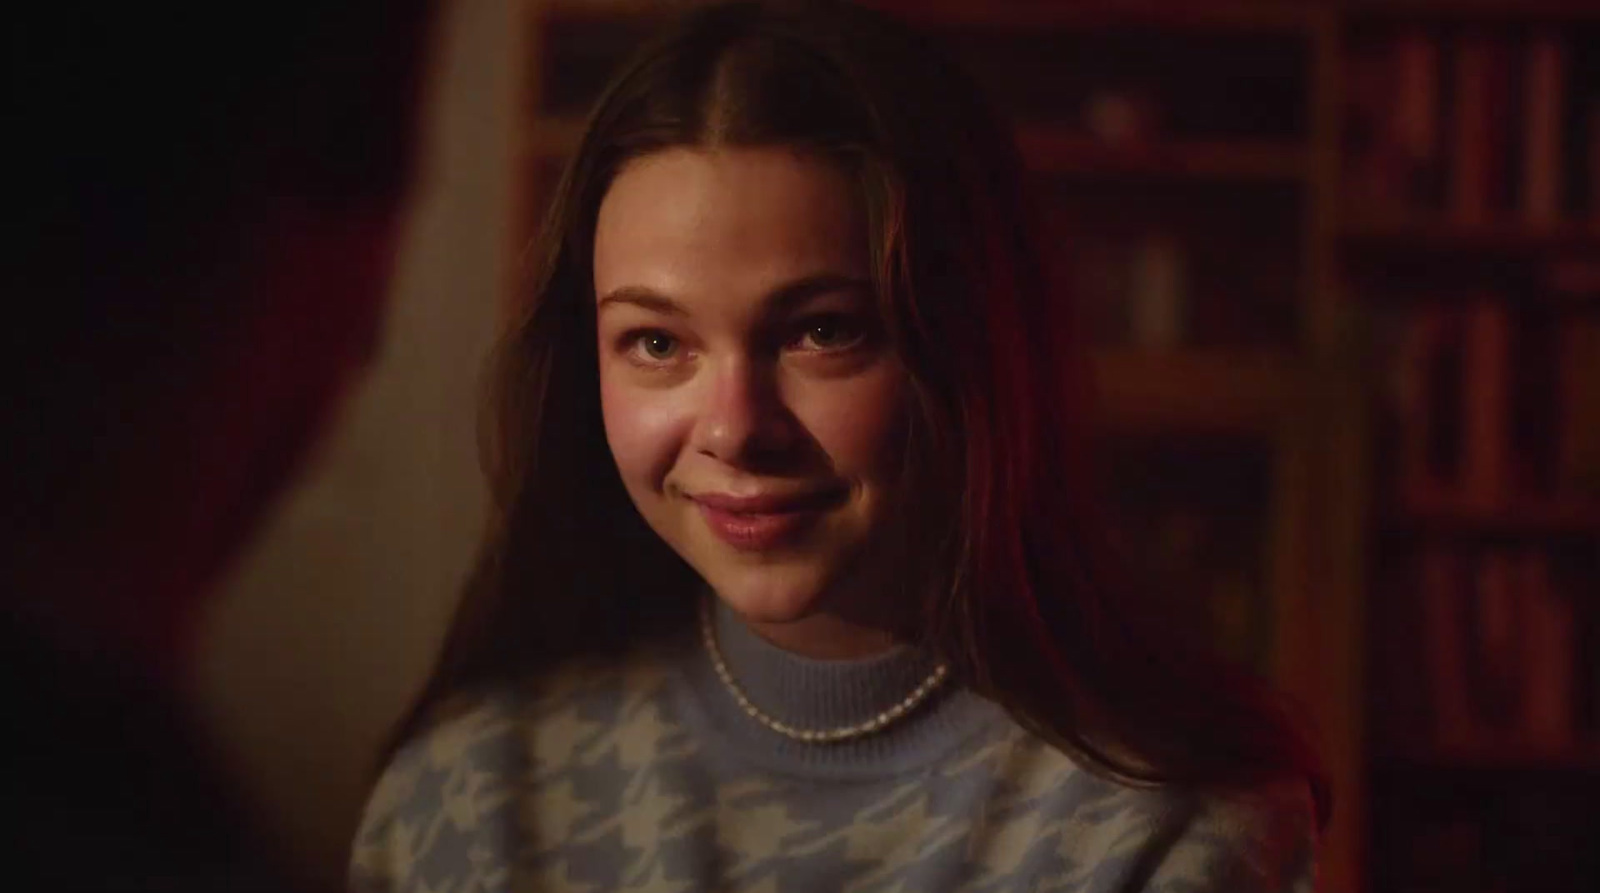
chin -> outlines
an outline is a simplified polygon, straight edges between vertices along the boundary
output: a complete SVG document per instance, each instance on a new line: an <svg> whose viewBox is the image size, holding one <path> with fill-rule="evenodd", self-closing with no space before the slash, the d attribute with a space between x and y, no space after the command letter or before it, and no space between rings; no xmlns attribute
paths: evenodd
<svg viewBox="0 0 1600 893"><path fill-rule="evenodd" d="M824 608L823 594L827 588L822 575L809 568L766 567L705 569L701 575L721 600L745 621L764 624L779 624L799 622L820 613Z"/></svg>

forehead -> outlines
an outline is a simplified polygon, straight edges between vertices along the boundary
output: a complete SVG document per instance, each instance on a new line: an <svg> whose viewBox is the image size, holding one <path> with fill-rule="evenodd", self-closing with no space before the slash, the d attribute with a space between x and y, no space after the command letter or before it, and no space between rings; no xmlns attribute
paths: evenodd
<svg viewBox="0 0 1600 893"><path fill-rule="evenodd" d="M598 294L625 285L640 285L676 294L729 289L741 291L775 287L787 280L827 272L866 275L868 248L859 194L848 177L833 164L781 148L754 149L671 149L634 160L616 176L600 207L595 236L594 276Z"/></svg>

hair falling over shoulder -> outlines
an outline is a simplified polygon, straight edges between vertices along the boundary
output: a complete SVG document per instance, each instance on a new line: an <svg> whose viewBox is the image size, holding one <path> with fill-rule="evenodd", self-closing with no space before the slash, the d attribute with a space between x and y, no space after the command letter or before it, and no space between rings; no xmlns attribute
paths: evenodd
<svg viewBox="0 0 1600 893"><path fill-rule="evenodd" d="M451 695L583 656L610 653L693 624L698 579L644 524L629 501L609 455L600 414L591 264L596 212L614 174L630 160L668 147L785 146L832 161L858 183L868 212L875 285L885 325L912 383L913 417L906 472L921 503L907 515L927 521L902 535L919 560L905 562L904 600L925 646L941 654L961 681L1006 706L1020 721L1092 769L1131 783L1231 787L1298 775L1310 781L1325 821L1328 788L1308 737L1276 694L1250 675L1211 657L1144 597L1112 545L1090 467L1090 394L1086 357L1074 340L1069 301L1045 270L1013 140L972 83L920 36L879 14L839 3L732 2L696 7L640 51L606 89L555 192L533 251L520 311L495 356L482 441L495 504L488 534L433 675L395 739L405 741Z"/></svg>

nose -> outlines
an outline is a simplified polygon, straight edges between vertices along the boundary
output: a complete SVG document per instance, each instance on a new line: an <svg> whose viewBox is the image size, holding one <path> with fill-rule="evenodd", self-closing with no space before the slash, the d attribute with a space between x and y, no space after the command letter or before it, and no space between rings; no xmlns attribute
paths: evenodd
<svg viewBox="0 0 1600 893"><path fill-rule="evenodd" d="M784 402L775 371L771 365L745 356L729 356L707 372L709 377L696 427L696 449L729 465L750 466L782 456L793 450L799 438L799 424Z"/></svg>

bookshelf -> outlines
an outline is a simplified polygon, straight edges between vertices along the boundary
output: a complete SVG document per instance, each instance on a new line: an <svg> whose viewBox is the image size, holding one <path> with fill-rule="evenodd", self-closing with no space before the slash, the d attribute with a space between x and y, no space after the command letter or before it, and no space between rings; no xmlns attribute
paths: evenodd
<svg viewBox="0 0 1600 893"><path fill-rule="evenodd" d="M1534 540L1543 539L1584 538L1600 531L1600 508L1588 500L1548 498L1520 498L1509 504L1488 508L1446 504L1415 507L1403 512L1397 511L1384 520L1383 532L1390 535L1432 539Z"/></svg>
<svg viewBox="0 0 1600 893"><path fill-rule="evenodd" d="M1209 177L1222 179L1295 181L1308 177L1309 161L1305 148L1292 142L1261 140L1185 140L1121 151L1110 148L1102 142L1067 128L1036 125L1018 129L1018 145L1029 168L1046 173L1097 175L1103 174L1162 177ZM573 150L585 124L579 115L547 118L527 130L522 143L524 152L534 158L561 160Z"/></svg>
<svg viewBox="0 0 1600 893"><path fill-rule="evenodd" d="M1094 368L1100 393L1102 424L1117 433L1152 435L1179 429L1192 434L1272 436L1295 392L1294 357L1285 351L1145 351L1128 348L1101 348L1094 353ZM1174 380L1186 383L1181 391L1171 387Z"/></svg>
<svg viewBox="0 0 1600 893"><path fill-rule="evenodd" d="M1344 192L1338 236L1343 286L1371 319L1376 371L1371 396L1374 435L1366 667L1369 848L1365 876L1372 889L1580 890L1600 885L1600 868L1590 844L1561 830L1593 823L1589 804L1600 791L1596 590L1600 591L1600 477L1594 446L1600 374L1591 355L1600 340L1600 290L1591 263L1600 253L1600 71L1587 49L1600 43L1600 9L1582 4L1353 3L1339 25L1346 52L1340 147Z"/></svg>
<svg viewBox="0 0 1600 893"><path fill-rule="evenodd" d="M1451 565L1464 582L1487 554L1498 573L1566 594L1536 621L1600 632L1600 603L1575 597L1600 587L1600 482L1574 470L1600 453L1600 435L1561 422L1578 405L1600 406L1600 371L1580 357L1600 354L1600 112L1581 103L1599 94L1600 53L1580 53L1600 31L1600 6L1543 0L1076 0L866 0L916 22L961 59L1012 119L1069 289L1082 299L1100 393L1108 475L1124 498L1129 540L1149 544L1149 564L1201 591L1195 609L1227 648L1264 670L1308 707L1333 774L1337 813L1324 844L1320 889L1344 893L1424 888L1515 891L1514 858L1483 843L1496 815L1564 815L1556 805L1515 801L1516 785L1581 788L1600 777L1594 716L1565 717L1548 697L1534 710L1545 736L1493 728L1442 736L1430 727L1428 598L1421 564ZM542 199L580 135L584 112L615 65L681 0L523 0L519 20L529 47L512 232L519 250L538 225ZM1468 339L1478 377L1464 382L1458 355L1454 398L1395 356L1409 345L1414 366L1419 315ZM1472 387L1501 395L1502 415L1462 408L1425 438L1404 428L1429 398L1470 406ZM1453 472L1420 485L1406 477L1435 453L1453 455ZM1599 637L1566 644L1572 661L1600 652ZM1510 458L1542 438L1560 445L1534 458ZM1521 604L1502 583L1498 611L1515 618ZM1540 99L1533 83L1559 86L1559 104ZM1479 434L1518 429L1491 450ZM1553 862L1584 877L1585 864Z"/></svg>
<svg viewBox="0 0 1600 893"><path fill-rule="evenodd" d="M1540 224L1499 223L1470 225L1425 219L1411 220L1354 216L1341 223L1340 235L1348 249L1376 253L1421 253L1453 255L1487 252L1501 255L1600 254L1600 224L1579 222Z"/></svg>

